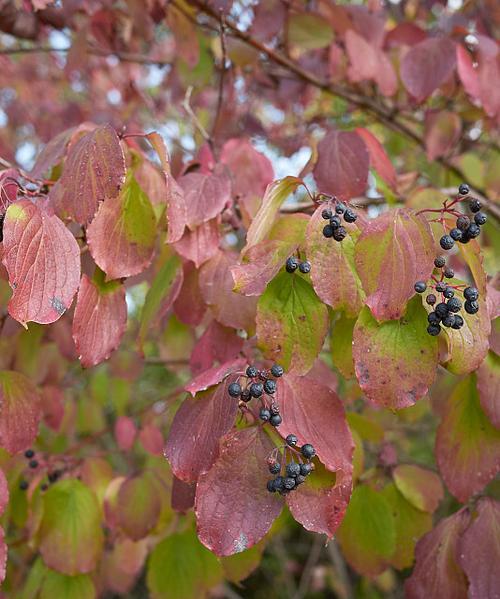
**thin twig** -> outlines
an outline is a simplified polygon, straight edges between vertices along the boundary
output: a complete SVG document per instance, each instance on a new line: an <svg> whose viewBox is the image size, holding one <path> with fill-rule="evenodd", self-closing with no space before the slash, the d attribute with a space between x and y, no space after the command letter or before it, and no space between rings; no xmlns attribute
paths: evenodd
<svg viewBox="0 0 500 599"><path fill-rule="evenodd" d="M227 50L225 36L225 26L224 15L221 9L220 16L220 37L222 57L221 60L221 67L219 81L218 95L216 113L213 123L212 130L212 137L216 137L216 131L220 117L223 103L224 87L224 83L227 59Z"/></svg>
<svg viewBox="0 0 500 599"><path fill-rule="evenodd" d="M342 556L335 538L329 541L327 547L327 551L336 573L342 584L342 586L345 591L344 599L352 599L354 595L352 585L346 564Z"/></svg>
<svg viewBox="0 0 500 599"><path fill-rule="evenodd" d="M324 541L322 537L316 534L310 550L300 581L298 589L293 598L294 599L302 599L307 596L308 591L313 572L314 569L321 555Z"/></svg>
<svg viewBox="0 0 500 599"><path fill-rule="evenodd" d="M210 135L204 127L192 109L190 103L190 101L193 89L193 86L189 86L186 91L182 106L193 122L196 128L200 133L205 141L209 144L213 152L213 141Z"/></svg>

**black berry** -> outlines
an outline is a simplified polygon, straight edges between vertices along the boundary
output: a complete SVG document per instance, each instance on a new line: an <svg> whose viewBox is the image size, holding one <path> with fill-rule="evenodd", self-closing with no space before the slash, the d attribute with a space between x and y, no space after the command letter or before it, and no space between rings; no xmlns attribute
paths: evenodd
<svg viewBox="0 0 500 599"><path fill-rule="evenodd" d="M473 239L479 236L480 232L480 228L477 224L473 223L471 223L471 224L466 231L467 236L471 239Z"/></svg>
<svg viewBox="0 0 500 599"><path fill-rule="evenodd" d="M286 477L283 484L284 488L288 490L292 490L295 486L295 479L291 477Z"/></svg>
<svg viewBox="0 0 500 599"><path fill-rule="evenodd" d="M437 283L435 287L437 292L442 293L444 292L446 288L446 284L443 282L441 281Z"/></svg>
<svg viewBox="0 0 500 599"><path fill-rule="evenodd" d="M249 390L247 389L243 389L240 396L240 400L246 403L250 401L252 398Z"/></svg>
<svg viewBox="0 0 500 599"><path fill-rule="evenodd" d="M469 208L472 213L476 213L480 211L482 206L480 201L479 200L474 198L469 202Z"/></svg>
<svg viewBox="0 0 500 599"><path fill-rule="evenodd" d="M431 312L430 314L429 312L427 319L430 324L439 324L441 319L435 312Z"/></svg>
<svg viewBox="0 0 500 599"><path fill-rule="evenodd" d="M31 459L29 463L29 467L32 469L36 469L37 468L39 464L37 460L35 459Z"/></svg>
<svg viewBox="0 0 500 599"><path fill-rule="evenodd" d="M25 451L24 456L28 459L29 459L33 458L35 454L34 450L30 449L29 449Z"/></svg>
<svg viewBox="0 0 500 599"><path fill-rule="evenodd" d="M335 229L341 226L341 221L339 217L340 216L334 215L330 220L330 224L333 229Z"/></svg>
<svg viewBox="0 0 500 599"><path fill-rule="evenodd" d="M269 465L269 470L271 474L277 474L280 472L281 468L280 464L278 462L274 462Z"/></svg>
<svg viewBox="0 0 500 599"><path fill-rule="evenodd" d="M414 286L414 288L417 293L424 293L427 287L426 283L423 281L417 281Z"/></svg>
<svg viewBox="0 0 500 599"><path fill-rule="evenodd" d="M23 491L27 490L29 486L29 484L26 480L22 480L19 484L19 489Z"/></svg>
<svg viewBox="0 0 500 599"><path fill-rule="evenodd" d="M313 458L316 454L316 452L314 448L311 444L306 444L302 446L301 451L302 454L305 458L309 459Z"/></svg>
<svg viewBox="0 0 500 599"><path fill-rule="evenodd" d="M287 259L286 264L286 271L290 273L293 273L297 268L299 264L299 262L297 258L293 256L292 256Z"/></svg>
<svg viewBox="0 0 500 599"><path fill-rule="evenodd" d="M479 305L477 301L474 301L466 300L464 304L465 311L469 314L473 314L477 313L479 309Z"/></svg>
<svg viewBox="0 0 500 599"><path fill-rule="evenodd" d="M270 424L275 427L279 426L281 424L282 420L281 416L279 414L275 414L271 416L269 420Z"/></svg>
<svg viewBox="0 0 500 599"><path fill-rule="evenodd" d="M428 305L433 305L436 303L437 299L435 295L434 294L430 294L426 297L426 301Z"/></svg>
<svg viewBox="0 0 500 599"><path fill-rule="evenodd" d="M257 398L263 395L264 388L262 383L252 383L250 386L250 392L251 396Z"/></svg>
<svg viewBox="0 0 500 599"><path fill-rule="evenodd" d="M445 268L443 272L445 277L448 278L453 278L454 276L454 271L452 268L448 267L446 268Z"/></svg>
<svg viewBox="0 0 500 599"><path fill-rule="evenodd" d="M452 228L449 234L451 238L455 241L459 241L460 240L462 236L462 232L461 230L457 228Z"/></svg>
<svg viewBox="0 0 500 599"><path fill-rule="evenodd" d="M450 312L442 319L442 324L447 327L452 327L455 321L455 315Z"/></svg>
<svg viewBox="0 0 500 599"><path fill-rule="evenodd" d="M271 368L271 374L275 377L280 377L284 374L284 370L280 365L276 364L274 364Z"/></svg>
<svg viewBox="0 0 500 599"><path fill-rule="evenodd" d="M438 256L440 257L436 257L434 261L434 264L436 268L443 268L441 267L445 266L446 260L444 256Z"/></svg>
<svg viewBox="0 0 500 599"><path fill-rule="evenodd" d="M470 188L469 187L466 183L462 183L459 187L459 194L462 195L466 195L470 192Z"/></svg>
<svg viewBox="0 0 500 599"><path fill-rule="evenodd" d="M448 309L450 312L457 313L461 309L462 305L461 301L458 298L454 297L447 302Z"/></svg>
<svg viewBox="0 0 500 599"><path fill-rule="evenodd" d="M285 440L287 444L288 445L292 447L296 445L297 445L298 440L297 436L293 434L289 434L286 438Z"/></svg>
<svg viewBox="0 0 500 599"><path fill-rule="evenodd" d="M487 220L487 216L486 214L482 212L479 212L475 214L474 219L475 225L476 223L479 227L480 226L485 224Z"/></svg>
<svg viewBox="0 0 500 599"><path fill-rule="evenodd" d="M454 290L450 287L446 287L446 288L443 294L446 299L450 299L453 298L454 294Z"/></svg>
<svg viewBox="0 0 500 599"><path fill-rule="evenodd" d="M309 273L311 269L311 265L309 261L304 261L299 264L299 271L304 274L305 274Z"/></svg>
<svg viewBox="0 0 500 599"><path fill-rule="evenodd" d="M323 229L323 236L327 238L329 238L333 237L333 232L334 230L332 226L328 224L329 225L325 225Z"/></svg>
<svg viewBox="0 0 500 599"><path fill-rule="evenodd" d="M300 473L302 476L306 476L309 475L312 470L312 465L309 463L305 463L300 465Z"/></svg>
<svg viewBox="0 0 500 599"><path fill-rule="evenodd" d="M259 413L259 416L261 420L265 421L269 421L271 417L271 414L269 410L265 408L262 408Z"/></svg>
<svg viewBox="0 0 500 599"><path fill-rule="evenodd" d="M277 476L274 481L275 490L278 491L282 490L284 487L284 478L281 476Z"/></svg>
<svg viewBox="0 0 500 599"><path fill-rule="evenodd" d="M322 211L321 215L323 219L328 220L332 217L333 213L331 209L332 208L326 208Z"/></svg>
<svg viewBox="0 0 500 599"><path fill-rule="evenodd" d="M335 211L337 214L341 214L344 213L347 207L344 203L340 202L336 205Z"/></svg>
<svg viewBox="0 0 500 599"><path fill-rule="evenodd" d="M464 325L464 321L462 317L458 314L455 314L455 321L453 325L452 324L452 329L458 330L459 329Z"/></svg>
<svg viewBox="0 0 500 599"><path fill-rule="evenodd" d="M276 492L276 481L273 479L271 479L267 481L267 490L272 493Z"/></svg>
<svg viewBox="0 0 500 599"><path fill-rule="evenodd" d="M440 333L441 329L442 328L438 325L440 324L430 324L427 328L427 330L428 334L432 336L436 336Z"/></svg>
<svg viewBox="0 0 500 599"><path fill-rule="evenodd" d="M442 302L435 307L435 312L437 316L441 319L443 319L448 313L448 308L446 304Z"/></svg>
<svg viewBox="0 0 500 599"><path fill-rule="evenodd" d="M336 229L333 230L333 236L334 240L340 242L346 237L347 233L346 229L342 226L341 226Z"/></svg>
<svg viewBox="0 0 500 599"><path fill-rule="evenodd" d="M468 216L466 215L462 215L457 218L456 223L456 227L460 229L462 231L466 230L470 224L470 220Z"/></svg>
<svg viewBox="0 0 500 599"><path fill-rule="evenodd" d="M449 235L443 235L440 240L440 244L441 248L445 250L449 250L454 246L454 242L453 238Z"/></svg>
<svg viewBox="0 0 500 599"><path fill-rule="evenodd" d="M242 391L241 387L238 383L234 382L228 386L228 392L231 397L239 397Z"/></svg>
<svg viewBox="0 0 500 599"><path fill-rule="evenodd" d="M466 289L465 287L463 294L466 300L473 301L477 301L478 297L479 299L479 294L478 290L474 287L467 287Z"/></svg>
<svg viewBox="0 0 500 599"><path fill-rule="evenodd" d="M274 394L276 390L276 383L273 379L269 379L265 381L264 385L264 389L266 393L270 394Z"/></svg>
<svg viewBox="0 0 500 599"><path fill-rule="evenodd" d="M286 470L287 476L292 477L294 478L300 474L300 466L297 462L292 462L287 465Z"/></svg>
<svg viewBox="0 0 500 599"><path fill-rule="evenodd" d="M356 221L357 217L357 216L356 212L349 208L348 207L345 211L343 216L345 221L348 223L352 223Z"/></svg>
<svg viewBox="0 0 500 599"><path fill-rule="evenodd" d="M246 374L249 378L253 378L257 377L259 373L258 369L254 366L248 366L246 370Z"/></svg>
<svg viewBox="0 0 500 599"><path fill-rule="evenodd" d="M296 487L301 484L305 482L306 478L306 477L300 474L295 478L296 486Z"/></svg>

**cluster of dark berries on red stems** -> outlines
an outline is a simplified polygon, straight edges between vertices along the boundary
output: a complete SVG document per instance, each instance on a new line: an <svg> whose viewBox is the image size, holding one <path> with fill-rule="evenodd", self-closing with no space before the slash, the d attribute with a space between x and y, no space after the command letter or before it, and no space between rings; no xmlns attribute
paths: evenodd
<svg viewBox="0 0 500 599"><path fill-rule="evenodd" d="M455 242L465 244L478 237L481 231L480 227L486 223L487 219L487 215L481 211L481 202L475 198L468 198L470 190L467 184L461 184L459 187L459 195L450 205L446 207L446 211L456 217L455 227L450 230L448 234L443 235L440 239L440 246L445 250L449 250L454 246ZM468 206L471 214L467 215L451 209L455 204L466 199L470 200Z"/></svg>
<svg viewBox="0 0 500 599"><path fill-rule="evenodd" d="M228 392L231 397L238 398L244 403L248 403L254 398L260 400L259 418L275 427L279 426L282 420L278 406L273 397L277 388L277 382L275 379L280 378L284 373L283 367L275 363L269 370L258 370L255 366L249 365L245 372L240 374L237 381L232 383L228 387ZM242 379L246 379L245 385L241 384Z"/></svg>
<svg viewBox="0 0 500 599"><path fill-rule="evenodd" d="M329 221L329 224L325 225L323 229L323 235L327 238L332 238L336 241L341 242L347 235L347 230L342 225L341 216L346 223L353 223L357 220L357 215L355 211L342 202L337 202L334 209L335 215L331 207L325 208L322 212L322 218Z"/></svg>
<svg viewBox="0 0 500 599"><path fill-rule="evenodd" d="M40 485L40 489L44 491L48 489L48 484L56 482L63 473L63 471L59 469L55 469L47 472L47 477L48 483L44 482ZM24 456L28 461L28 466L30 470L37 470L40 465L39 461L35 458L35 452L33 449L29 449L24 452ZM29 487L29 483L26 479L22 479L19 484L19 489L23 491L27 490Z"/></svg>
<svg viewBox="0 0 500 599"><path fill-rule="evenodd" d="M290 256L287 260L285 266L287 273L294 273L298 269L301 273L305 274L309 273L311 269L311 265L309 261L301 261L295 256Z"/></svg>
<svg viewBox="0 0 500 599"><path fill-rule="evenodd" d="M446 266L446 261L444 257L440 256L435 259L434 264L436 268L441 270L441 275L440 280L434 275L432 275L432 283L428 286L441 296L441 302L438 302L438 296L434 293L429 293L426 297L426 302L429 306L433 306L434 310L428 314L428 324L427 331L430 335L435 336L441 332L442 326L458 330L464 325L464 319L459 313L462 308L462 302L454 293L462 291L464 299L463 307L468 314L474 314L478 312L479 308L478 300L479 296L479 292L476 288L463 285L448 285L444 279L450 279L454 277L454 270ZM426 281L417 281L414 286L416 293L424 293L428 288Z"/></svg>
<svg viewBox="0 0 500 599"><path fill-rule="evenodd" d="M314 469L314 465L311 461L316 454L314 447L310 444L303 444L299 451L297 447L298 440L295 434L291 434L286 437L286 444L280 448L276 448L272 453L268 461L269 472L276 477L267 481L267 488L269 492L274 493L276 492L285 495L297 488L299 485L305 482L306 478ZM280 453L280 449L283 449L283 453Z"/></svg>

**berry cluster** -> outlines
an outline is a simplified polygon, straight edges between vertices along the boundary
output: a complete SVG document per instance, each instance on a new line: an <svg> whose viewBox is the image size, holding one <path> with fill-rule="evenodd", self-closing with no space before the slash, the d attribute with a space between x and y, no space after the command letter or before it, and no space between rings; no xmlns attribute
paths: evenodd
<svg viewBox="0 0 500 599"><path fill-rule="evenodd" d="M487 220L487 215L480 211L482 206L479 200L475 198L469 198L469 205L470 215L464 214L454 210L450 210L451 206L457 202L465 200L469 193L469 186L462 183L459 187L459 195L451 205L445 210L456 217L455 227L450 230L448 234L443 235L440 239L440 246L445 250L449 250L454 246L455 242L465 244L478 237L481 230L481 226L485 224Z"/></svg>
<svg viewBox="0 0 500 599"><path fill-rule="evenodd" d="M24 456L28 461L28 467L33 471L37 470L40 465L38 460L36 459L34 449L29 449L25 451ZM48 483L52 483L56 482L61 475L63 471L55 469L47 473L47 478L48 482L43 482L40 488L43 492L48 489ZM20 490L24 491L28 489L29 483L27 479L22 479L19 484Z"/></svg>
<svg viewBox="0 0 500 599"><path fill-rule="evenodd" d="M298 269L301 273L305 274L309 273L311 269L311 265L309 261L301 261L295 256L290 256L287 260L285 266L287 273L294 273Z"/></svg>
<svg viewBox="0 0 500 599"><path fill-rule="evenodd" d="M325 225L323 229L323 235L327 238L332 238L336 241L340 242L347 236L347 231L341 223L341 216L346 223L353 223L357 220L357 215L355 211L342 202L337 202L334 209L335 215L331 207L325 208L322 212L322 218L329 221L329 224Z"/></svg>
<svg viewBox="0 0 500 599"><path fill-rule="evenodd" d="M478 300L479 294L477 289L473 287L465 287L465 285L448 285L444 279L450 279L454 277L454 270L446 266L446 261L444 257L440 256L435 259L434 264L436 268L441 270L441 275L440 280L433 274L430 288L435 290L437 294L441 294L441 300L438 304L438 296L434 293L429 293L426 297L426 301L429 306L433 306L434 310L428 314L428 323L427 332L433 336L438 335L442 330L441 326L458 330L464 325L464 319L459 313L462 307L462 301L454 295L458 291L462 291L465 301L463 307L468 314L474 314L478 312L479 308ZM424 293L428 288L428 286L425 281L417 281L414 286L416 293Z"/></svg>
<svg viewBox="0 0 500 599"><path fill-rule="evenodd" d="M284 496L295 489L306 480L306 477L314 470L314 465L311 461L316 454L314 447L310 444L303 444L299 451L296 447L298 442L296 435L291 434L286 437L286 444L281 449L283 449L283 454L280 453L280 447L273 451L268 461L269 472L276 477L269 480L267 484L267 488L269 492L273 493L277 492Z"/></svg>
<svg viewBox="0 0 500 599"><path fill-rule="evenodd" d="M277 388L277 383L275 379L280 378L284 372L283 368L279 364L275 364L268 370L258 370L255 366L249 365L245 372L240 374L237 381L232 383L228 387L228 392L231 397L238 398L244 403L248 403L254 398L260 401L260 406L259 416L262 421L269 422L272 426L276 427L280 425L282 421L278 406L275 402L273 397ZM246 382L243 386L240 382L242 378L246 378Z"/></svg>

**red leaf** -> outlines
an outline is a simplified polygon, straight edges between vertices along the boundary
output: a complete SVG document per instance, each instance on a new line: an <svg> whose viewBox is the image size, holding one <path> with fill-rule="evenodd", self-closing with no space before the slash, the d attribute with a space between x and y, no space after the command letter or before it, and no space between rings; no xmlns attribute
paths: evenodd
<svg viewBox="0 0 500 599"><path fill-rule="evenodd" d="M315 472L301 486L287 497L287 504L294 518L308 530L332 537L343 519L352 491L352 479L339 472L335 486L326 486L320 485L314 480Z"/></svg>
<svg viewBox="0 0 500 599"><path fill-rule="evenodd" d="M196 491L196 483L187 483L178 478L174 474L173 479L171 501L171 505L173 510L185 513L194 506L195 495Z"/></svg>
<svg viewBox="0 0 500 599"><path fill-rule="evenodd" d="M186 398L174 417L165 448L164 453L170 464L175 475L186 482L193 482L197 480L200 474L207 471L213 464L219 452L219 439L232 428L238 409L238 401L230 397L227 391L228 379L226 382L194 399Z"/></svg>
<svg viewBox="0 0 500 599"><path fill-rule="evenodd" d="M40 206L27 200L20 200L11 205L7 211L4 223L4 254L2 260L9 274L9 282L14 292L8 306L10 315L24 325L30 321L46 324L56 321L69 308L80 281L80 249L75 239L59 218L53 214L44 206Z"/></svg>
<svg viewBox="0 0 500 599"><path fill-rule="evenodd" d="M29 448L37 436L39 422L41 418L40 400L36 388L30 380L19 372L0 370L0 445L12 454Z"/></svg>
<svg viewBox="0 0 500 599"><path fill-rule="evenodd" d="M405 55L401 64L401 78L407 91L419 102L431 95L433 91L448 80L452 74L456 64L455 43L449 39L444 37L429 38L412 47Z"/></svg>
<svg viewBox="0 0 500 599"><path fill-rule="evenodd" d="M107 198L100 206L96 216L87 230L87 238L90 252L96 263L106 274L108 280L132 276L141 272L151 263L153 257L156 238L156 220L152 205L149 200L135 180L131 177L119 195Z"/></svg>
<svg viewBox="0 0 500 599"><path fill-rule="evenodd" d="M362 37L352 30L348 30L345 37L347 54L351 65L348 71L349 79L353 82L358 82L368 80L374 81L380 89L380 92L385 96L391 96L395 94L398 88L397 76L389 59L381 49L372 45Z"/></svg>
<svg viewBox="0 0 500 599"><path fill-rule="evenodd" d="M380 320L395 319L403 315L408 299L415 294L414 285L417 280L427 280L432 272L435 253L435 244L430 227L425 219L405 209L398 209L389 211L368 222L357 241L355 252L355 260L358 273L368 297L366 302L375 317Z"/></svg>
<svg viewBox="0 0 500 599"><path fill-rule="evenodd" d="M267 459L274 446L261 427L255 426L228 434L221 442L220 455L211 469L198 480L195 505L198 535L201 542L218 556L226 556L241 552L257 543L268 531L271 525L282 509L282 501L276 495L268 493L266 486L269 476L267 468Z"/></svg>
<svg viewBox="0 0 500 599"><path fill-rule="evenodd" d="M480 91L479 74L477 68L474 67L472 58L469 53L461 44L457 44L456 47L457 71L466 92L473 98L477 100L480 98Z"/></svg>
<svg viewBox="0 0 500 599"><path fill-rule="evenodd" d="M500 359L494 352L490 352L477 370L477 385L481 406L491 422L496 428L500 428Z"/></svg>
<svg viewBox="0 0 500 599"><path fill-rule="evenodd" d="M190 367L193 374L196 375L210 368L214 362L225 363L237 357L242 349L243 343L243 339L237 335L235 330L220 325L217 321L213 320L206 329L196 344L191 354L190 363Z"/></svg>
<svg viewBox="0 0 500 599"><path fill-rule="evenodd" d="M125 161L119 138L113 128L109 125L105 125L85 134L70 147L64 165L62 176L51 192L51 197L59 213L67 214L77 222L81 224L87 224L92 220L97 209L99 202L107 198L116 198L125 178Z"/></svg>
<svg viewBox="0 0 500 599"><path fill-rule="evenodd" d="M15 181L17 181L19 177L19 173L17 169L11 168L6 170L0 171L0 214L4 214L11 203L16 202L18 186Z"/></svg>
<svg viewBox="0 0 500 599"><path fill-rule="evenodd" d="M372 167L376 170L379 175L391 188L395 189L397 184L397 176L393 165L383 147L376 137L368 130L364 128L357 128L356 131L359 136L363 139L368 149L370 156L370 162Z"/></svg>
<svg viewBox="0 0 500 599"><path fill-rule="evenodd" d="M220 240L220 216L213 219L198 226L193 230L186 229L181 239L174 244L175 250L184 258L193 261L197 269L198 268L217 253Z"/></svg>
<svg viewBox="0 0 500 599"><path fill-rule="evenodd" d="M282 422L278 430L283 438L292 433L297 436L299 445L309 443L313 445L319 458L326 468L332 471L342 470L346 473L352 473L352 458L354 447L352 437L346 422L344 408L336 393L330 388L307 376L301 377L292 374L288 374L278 382L276 398L280 406Z"/></svg>
<svg viewBox="0 0 500 599"><path fill-rule="evenodd" d="M161 511L162 503L160 491L161 487L152 473L147 471L142 474L129 477L119 487L116 502L116 513L119 526L129 538L136 541L145 537L156 526Z"/></svg>
<svg viewBox="0 0 500 599"><path fill-rule="evenodd" d="M75 133L79 130L75 126L60 132L47 143L38 155L35 163L31 171L30 175L35 178L40 178L61 161L66 151L66 149L74 133Z"/></svg>
<svg viewBox="0 0 500 599"><path fill-rule="evenodd" d="M426 114L425 125L425 140L427 156L430 161L447 154L454 148L461 135L461 121L458 114L448 111L441 110L437 112L430 112Z"/></svg>
<svg viewBox="0 0 500 599"><path fill-rule="evenodd" d="M64 393L62 389L53 385L45 385L41 391L41 407L43 414L44 422L51 428L56 431L58 431L61 425L64 415Z"/></svg>
<svg viewBox="0 0 500 599"><path fill-rule="evenodd" d="M444 414L437 431L435 450L436 458L442 477L451 493L461 502L465 502L469 497L483 489L496 475L500 469L500 430L493 427L482 410L480 405L474 377L471 375L462 380L454 389L443 408Z"/></svg>
<svg viewBox="0 0 500 599"><path fill-rule="evenodd" d="M387 32L385 37L384 46L389 49L403 45L409 46L413 46L427 38L426 32L412 22L403 22L397 24L394 28Z"/></svg>
<svg viewBox="0 0 500 599"><path fill-rule="evenodd" d="M185 390L193 396L197 393L205 390L212 386L217 384L224 380L230 374L242 368L246 361L244 358L237 358L228 362L212 367L198 375L185 386Z"/></svg>
<svg viewBox="0 0 500 599"><path fill-rule="evenodd" d="M137 434L137 430L133 419L127 416L119 416L115 424L114 433L117 444L120 449L124 451L129 451L133 445Z"/></svg>
<svg viewBox="0 0 500 599"><path fill-rule="evenodd" d="M110 283L99 282L91 279L84 274L82 277L78 294L73 321L72 332L79 358L83 367L89 367L94 366L107 359L120 343L126 328L127 316L127 310L124 285L115 281Z"/></svg>
<svg viewBox="0 0 500 599"><path fill-rule="evenodd" d="M342 199L347 199L364 193L366 189L369 167L369 155L363 140L354 132L332 130L321 141L318 146L318 158L313 172L320 191L335 195Z"/></svg>
<svg viewBox="0 0 500 599"><path fill-rule="evenodd" d="M206 311L206 307L202 297L199 285L199 280L198 271L192 263L188 262L183 265L183 283L177 298L174 303L174 312L181 322L193 326L197 326L201 321Z"/></svg>
<svg viewBox="0 0 500 599"><path fill-rule="evenodd" d="M139 433L139 440L144 449L150 454L158 456L162 455L164 446L164 439L162 433L156 425L149 423L142 428Z"/></svg>
<svg viewBox="0 0 500 599"><path fill-rule="evenodd" d="M449 517L440 521L437 526L418 541L415 551L416 563L412 574L405 584L405 596L409 599L429 599L429 597L438 597L460 599L467 597L467 581L457 562L457 546L470 518L466 510L462 510Z"/></svg>
<svg viewBox="0 0 500 599"><path fill-rule="evenodd" d="M205 174L198 172L193 172L185 175L179 179L179 184L183 190L187 216L186 219L188 227L193 230L198 226L218 216L231 201L231 195L230 182L225 174Z"/></svg>
<svg viewBox="0 0 500 599"><path fill-rule="evenodd" d="M5 476L4 472L0 468L0 516L2 515L9 500L9 494L8 483Z"/></svg>
<svg viewBox="0 0 500 599"><path fill-rule="evenodd" d="M233 291L233 279L231 273L231 267L237 263L238 255L234 252L219 250L216 255L203 265L200 272L199 281L201 293L206 303L211 309L216 319L223 325L235 328L242 328L248 330L254 328L257 298L251 297L245 297Z"/></svg>
<svg viewBox="0 0 500 599"><path fill-rule="evenodd" d="M468 599L483 599L497 597L500 587L500 571L497 566L500 562L500 503L491 497L484 497L479 500L476 507L478 515L463 534L458 545L458 560L465 572L469 581Z"/></svg>

